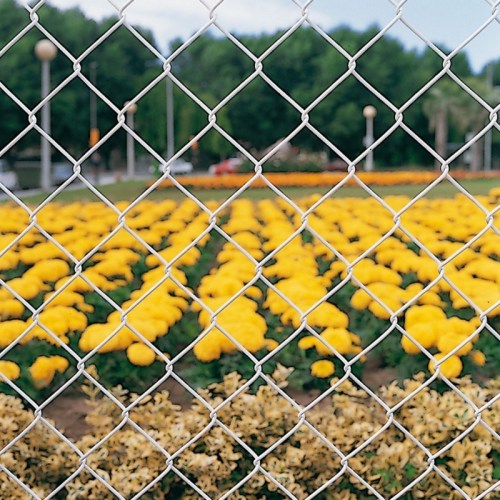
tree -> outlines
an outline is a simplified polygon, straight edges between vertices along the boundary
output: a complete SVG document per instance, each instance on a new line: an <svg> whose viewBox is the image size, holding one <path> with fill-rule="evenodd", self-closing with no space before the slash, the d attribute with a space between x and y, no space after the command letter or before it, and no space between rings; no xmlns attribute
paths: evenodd
<svg viewBox="0 0 500 500"><path fill-rule="evenodd" d="M89 62L97 62L97 86L104 95L121 108L124 101L132 98L145 86L144 75L150 71L152 64L157 63L159 73L161 69L153 54L140 43L125 27L121 27L82 61L82 73L89 77ZM89 135L89 89L77 76L52 98L52 136L63 147L77 157L87 150ZM32 28L0 58L0 81L18 97L30 110L40 102L40 62L35 58L34 49L36 42L45 36L39 31ZM74 57L78 57L103 33L115 23L116 19L105 19L98 23L88 18L78 9L61 10L45 4L39 10L40 22ZM0 91L0 111L5 118L0 129L0 149L10 142L28 126L28 115L4 93ZM0 47L4 46L30 22L28 12L14 0L0 0ZM51 75L52 89L74 72L73 62L60 51L51 65ZM98 98L98 125L102 132L106 132L117 123L116 113ZM9 150L14 157L32 146L38 147L40 140L38 133L32 131ZM116 133L100 149L105 159L116 148L124 150L126 141ZM146 120L143 131L148 138L155 142L157 137L148 127L154 126L154 120ZM155 46L155 42L150 31L139 28L140 33Z"/></svg>
<svg viewBox="0 0 500 500"><path fill-rule="evenodd" d="M479 102L465 91L461 91L455 105L451 110L453 118L460 130L464 132L471 131L475 138L485 126L489 114L487 109ZM500 99L500 92L494 87L484 80L472 77L464 79L464 83L486 102L492 106L496 106ZM483 163L483 138L475 140L471 146L471 170L475 172L481 170Z"/></svg>
<svg viewBox="0 0 500 500"><path fill-rule="evenodd" d="M423 104L423 110L429 121L429 126L430 130L435 132L435 151L443 158L447 158L448 133L450 112L455 109L459 102L458 89L455 83L448 79L441 79L430 89L426 98ZM441 162L436 159L435 164L436 169L440 168Z"/></svg>
<svg viewBox="0 0 500 500"><path fill-rule="evenodd" d="M304 27L297 30L263 60L263 73L277 86L303 108L307 108L348 70L348 60L313 29ZM217 123L249 150L263 150L301 124L301 114L261 76L257 77L230 99L217 113ZM172 61L173 74L209 107L214 108L255 71L255 62L228 39L202 34ZM124 27L120 26L81 62L81 72L89 77L89 63L97 62L96 85L105 97L121 109L124 102L134 97L162 72L161 62ZM385 36L356 60L356 72L396 106L401 106L442 69L442 59L430 49L420 52L406 49L397 39ZM378 137L394 124L394 112L351 75L309 111L309 122L350 158L355 158L363 150L364 120L361 111L366 104L376 105L378 111L375 128ZM465 128L481 129L485 122L485 114L472 103L453 104L447 101L449 93L455 95L458 86L449 82L435 84L425 98L416 100L404 113L404 123L430 144L434 130L436 150L445 157L448 130L451 138ZM89 88L77 77L52 99L52 135L62 146L77 157L87 150L89 132ZM34 45L43 35L33 28L0 58L0 81L31 109L40 102L40 65L33 52ZM41 24L61 42L73 56L78 57L117 21L111 18L96 22L87 18L79 9L60 10L44 4L38 11ZM163 154L166 137L165 79L139 99L135 131L158 152ZM384 166L430 163L428 152L403 131L398 129L377 150L377 163ZM174 93L176 145L181 148L208 123L207 112L177 86ZM0 128L0 150L28 126L28 115L4 93L0 91L0 114L4 119ZM29 23L29 13L15 0L0 0L0 48L6 44ZM328 35L353 55L379 32L376 26L360 32L343 25L329 31ZM235 148L215 130L199 142L199 156L203 165L235 153ZM238 37L253 54L260 56L283 35L284 31L274 33ZM57 85L74 73L73 63L61 51L51 66L52 84ZM292 140L294 145L309 151L328 150L331 157L336 155L313 133L305 129ZM116 112L98 97L97 102L98 125L102 136L117 124ZM100 152L105 159L114 151L125 151L125 133L117 132L101 147ZM452 71L462 79L473 76L465 54L453 56ZM40 144L39 134L33 130L9 152L15 155ZM136 27L153 46L157 46L151 32ZM465 110L466 117L451 116L452 108ZM183 43L177 39L172 45L172 52ZM494 67L494 76L500 67L498 61ZM432 131L427 130L429 120Z"/></svg>

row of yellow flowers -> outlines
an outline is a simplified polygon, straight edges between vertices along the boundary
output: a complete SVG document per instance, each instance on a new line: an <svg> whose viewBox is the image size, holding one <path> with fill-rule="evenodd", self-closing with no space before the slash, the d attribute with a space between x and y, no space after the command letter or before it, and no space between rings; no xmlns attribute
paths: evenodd
<svg viewBox="0 0 500 500"><path fill-rule="evenodd" d="M240 188L251 180L247 188L264 188L268 186L265 180L260 176L255 177L255 174L240 174L239 173L220 175L179 176L176 179L180 184L197 189L235 189ZM316 173L300 172L278 173L266 170L263 175L267 181L278 187L326 187L333 186L344 180L347 174L346 172L324 172ZM368 186L384 186L428 184L434 181L440 175L436 171L406 171L372 172L358 171L355 176ZM454 171L452 175L457 180L467 179L498 178L499 176L496 172L490 173L481 172L477 173L462 171ZM163 188L173 187L173 183L169 179L160 183L158 187ZM358 184L355 178L350 178L345 185L352 186L357 186Z"/></svg>
<svg viewBox="0 0 500 500"><path fill-rule="evenodd" d="M459 310L476 306L490 318L500 315L500 264L497 260L500 246L500 239L493 229L487 231L487 214L464 196L458 194L454 199L420 200L401 215L402 230L390 231L394 226L394 216L372 200L329 200L320 207L319 220L309 222L325 240L342 253L346 260L352 262L385 236L391 234L374 248L369 257L360 260L352 270L352 276L372 293L359 289L351 298L352 308L362 311L368 310L378 318L387 319L411 300L414 304L405 311L405 334L401 338L402 347L407 354L420 355L426 350L435 349L434 359L438 361L447 356L441 367L441 372L450 379L459 376L463 367L461 357L469 355L474 364L485 365L486 359L482 352L473 349L473 344L479 339L480 325L479 314L467 321L458 317ZM331 279L338 276L343 279L347 276L347 265L326 249L324 244L317 240L313 244L316 248L315 253L327 253L334 260L324 276ZM405 197L388 197L384 200L396 211L408 206L410 199ZM478 197L486 210L494 211L494 189L488 197ZM455 313L450 318L444 313L445 304L442 299L443 295L449 295ZM418 281L402 288L403 277L409 274L414 274ZM444 267L445 276L439 278L440 261L452 258ZM318 198L313 197L302 206L306 208ZM434 373L434 360L429 360L429 370ZM410 243L417 247L410 250Z"/></svg>
<svg viewBox="0 0 500 500"><path fill-rule="evenodd" d="M263 306L280 318L282 324L300 328L307 311L307 325L315 329L317 334L301 339L297 345L304 349L315 348L321 356L355 354L361 352L359 336L348 330L349 317L334 305L323 300L332 288L336 278L346 279L347 263L358 260L351 273L357 283L363 285L352 297L351 306L361 312L368 310L378 318L386 320L411 300L414 304L406 312L405 326L408 334L401 337L402 348L410 355L420 355L424 350L437 349L435 360L448 356L440 368L447 377L457 377L462 371L461 357L469 355L475 364L484 365L485 355L471 346L478 340L481 322L477 316L468 321L453 316L448 318L443 311L445 305L440 294L449 294L454 308L458 310L475 305L491 318L500 314L500 263L495 260L499 246L499 238L493 230L487 231L468 248L460 252L466 242L486 228L486 214L465 197L457 196L454 200L419 201L401 217L405 231L398 230L384 239L394 226L393 215L373 200L328 200L307 216L308 228L321 236L306 244L297 233L304 220L287 202L264 200L255 205L248 201L237 201L238 217L233 218L228 232L236 237L247 256L235 248L224 248L218 258L219 262L239 263L235 269L247 282L255 275L256 269L249 258L261 259L268 252L275 252L273 264L263 268L264 277L277 278L276 291L269 290ZM217 344L228 342L222 334L218 342L210 336L197 346L196 355L205 362L216 359L223 353L236 347L217 348ZM245 282L234 284L234 275L215 272L217 291L229 290L224 300L217 302L218 307L244 286ZM253 337L241 336L241 328L232 335L251 353L263 347L264 339L256 345ZM252 317L253 312L244 313L238 304L251 302L249 298L240 297L229 305L225 313L233 312L235 318ZM316 376L330 376L335 368L330 360L315 362L311 369ZM407 205L410 200L404 197L392 197L385 200L395 211ZM445 267L446 277L439 279L439 261L431 259L430 251L442 260L457 254ZM329 269L324 275L319 274L317 255L332 261ZM317 202L318 198L312 195L298 203L304 211ZM403 275L414 273L418 281L403 288ZM417 252L407 247L412 241L411 233L422 247ZM484 197L479 200L490 210L494 208L489 198ZM374 246L370 256L359 260L359 256ZM332 248L341 253L345 260L338 259ZM429 364L430 371L435 370L432 359Z"/></svg>
<svg viewBox="0 0 500 500"><path fill-rule="evenodd" d="M481 333L480 311L488 320L500 315L500 264L498 260L499 237L488 225L488 212L494 210L498 190L477 198L486 212L461 194L452 199L420 200L411 205L407 197L386 197L385 202L396 211L408 207L398 218L374 199L328 199L317 206L320 196L310 196L296 202L305 215L283 200L234 200L222 229L230 238L213 258L213 267L194 291L204 305L190 299L187 277L181 268L196 267L209 240L210 217L194 201L141 202L126 213L125 226L114 232L123 219L113 210L97 203L49 204L36 216L39 224L59 244L49 241L39 230L31 229L0 257L0 272L4 277L22 266L23 275L5 280L7 286L0 289L0 349L29 349L31 341L40 341L63 348L75 335L82 353L125 351L131 364L145 367L168 356L155 345L160 338L177 331L174 327L188 310L197 311L200 330L205 332L193 349L199 361L213 361L241 347L252 353L265 349L274 350L286 336L277 341L265 319L269 313L280 319L281 325L301 329L306 323L309 335L297 342L298 349L314 349L321 358L309 368L316 377L328 377L335 371L334 359L359 355L363 339L351 328L354 311L387 321L394 315L405 316L401 346L408 355L434 354L436 361L447 355L440 372L451 378L461 374L464 356L480 366L486 362L485 354L473 347ZM133 266L142 258L147 269L128 299L120 307L131 310L124 318L120 311L113 311L104 322L89 324L88 318L93 309L84 296L98 288L106 293L134 282ZM30 219L21 208L0 207L0 237L5 249L22 233ZM42 388L70 365L60 359L41 356L29 368L35 385ZM359 289L352 295L348 311L324 299L342 279L355 284ZM18 366L9 359L8 352L0 361L0 373L14 381L21 374ZM47 304L33 322L26 305L40 296ZM87 268L75 279L72 260L84 258ZM472 306L477 309L474 319L459 319L458 311ZM456 313L446 315L444 297L448 297ZM173 262L170 279L165 276L166 263ZM275 290L265 290L264 281L274 283ZM413 283L403 286L403 279L413 275ZM449 259L443 267L445 277L440 276L440 262ZM215 318L210 313L228 304ZM118 208L124 210L129 204L120 202ZM328 267L320 272L320 261ZM209 210L219 204L208 203ZM428 369L434 370L433 358Z"/></svg>
<svg viewBox="0 0 500 500"><path fill-rule="evenodd" d="M29 222L23 210L4 206L0 210L0 228L4 244L11 247L0 259L0 272L5 273L20 265L28 267L21 277L5 280L6 285L0 289L0 348L10 348L14 342L28 350L31 340L41 340L55 346L68 345L73 334L79 333L79 347L85 353L96 349L100 354L125 349L131 362L144 367L165 356L151 344L159 337L166 334L171 326L179 320L188 306L185 292L169 279L157 286L158 281L165 275L162 262L177 258L170 274L183 285L188 282L180 267L184 265L195 265L201 251L195 247L186 253L184 249L208 226L208 217L192 202L179 203L167 201L159 203L145 202L139 208L130 210L126 229L111 233L118 224L116 212L96 203L75 203L62 206L50 203L38 215L38 223L56 242L49 241L41 232L33 229L18 239ZM86 303L84 294L100 289L105 293L130 284L133 280L132 266L145 254L147 245L157 248L160 256L150 255L145 260L150 269L141 278L143 286L133 292L129 300L120 305L124 309L134 306L127 316L127 326L120 326L122 320L120 311L111 312L105 323L88 324L86 313L93 313L94 307ZM62 373L69 367L69 361L61 356L39 356L29 370L36 387L44 387L50 384L57 372ZM97 246L100 250L86 259L91 266L75 278L70 267L71 259L81 259ZM22 320L28 313L25 305L41 295L46 304L34 323L32 317ZM1 359L0 372L11 381L20 377L20 369L14 362ZM127 203L119 203L117 208L126 209ZM206 243L208 236L197 244Z"/></svg>

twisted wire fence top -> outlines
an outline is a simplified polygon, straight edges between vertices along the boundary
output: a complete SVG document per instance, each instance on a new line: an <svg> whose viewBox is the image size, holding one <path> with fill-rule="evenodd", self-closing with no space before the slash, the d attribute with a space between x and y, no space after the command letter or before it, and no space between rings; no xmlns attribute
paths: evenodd
<svg viewBox="0 0 500 500"><path fill-rule="evenodd" d="M297 498L263 466L263 460L304 425L340 459L340 471L308 496L314 498L343 476L353 476L376 498L385 498L351 466L352 460L393 425L426 456L427 468L392 498L402 497L427 476L435 472L463 498L471 498L439 465L439 457L480 426L500 441L498 432L481 415L493 407L499 396L479 407L456 383L443 376L440 367L485 329L499 341L499 336L490 324L488 316L500 303L492 303L487 309L478 304L447 275L446 266L473 247L475 242L487 232L499 233L494 221L497 210L486 207L454 178L450 165L490 131L500 131L498 116L500 104L493 106L487 102L454 72L453 59L486 29L500 24L500 0L484 0L491 10L479 26L449 53L445 53L416 28L405 16L405 8L410 1L387 0L393 10L393 18L355 53L351 53L317 24L310 15L315 1L289 1L289 9L295 13L296 21L260 55L255 54L219 20L218 11L231 0L199 1L199 9L205 14L205 23L166 57L129 23L127 13L131 5L140 8L139 0L123 2L107 1L116 10L116 21L81 54L74 54L45 27L40 17L46 2L25 4L26 24L0 51L1 59L31 30L38 30L72 63L72 71L31 109L16 96L16 91L0 80L0 89L26 114L26 126L8 144L0 145L0 157L6 156L29 132L36 132L73 166L73 174L35 207L29 206L4 185L0 187L7 197L26 213L28 222L25 229L0 250L0 258L9 253L31 230L36 230L61 252L75 268L70 278L37 308L2 278L0 284L30 312L33 321L24 333L0 352L0 360L34 330L40 328L73 359L77 369L74 375L40 404L0 372L4 382L34 410L35 419L0 451L1 458L37 425L44 424L79 456L79 467L46 498L55 498L84 470L99 481L117 498L124 498L105 477L89 465L88 458L124 426L131 426L165 457L165 470L133 496L139 499L170 472L179 476L201 499L211 497L176 467L175 459L214 428L219 427L252 457L253 469L220 498L229 498L256 474L261 474L279 490L284 497ZM305 330L327 348L332 348L308 323L308 317L347 283L352 283L387 312L389 325L379 337L349 360L339 353L334 353L346 374L305 407L296 402L262 367ZM357 69L359 59L396 25L408 29L442 60L442 69L406 101L397 105L375 88ZM488 115L485 125L449 157L442 156L405 122L405 112L442 78L449 78L482 107ZM309 120L311 112L350 77L354 78L394 114L394 123L356 157L349 157ZM346 70L307 106L301 105L266 74L269 56L302 26L307 26L345 58ZM398 130L402 130L431 155L439 165L439 176L401 208L394 208L361 179L358 173L364 160ZM266 177L266 163L287 143L304 130L308 131L348 165L345 178L308 206L295 202ZM221 125L218 115L230 101L257 79L261 79L301 116L298 125L259 159ZM405 215L436 186L447 181L484 215L484 228L445 259L438 258L405 224ZM127 111L158 84L170 78L174 85L206 113L206 124L169 158L153 148L126 120ZM402 234L436 265L438 274L409 300L393 310L355 275L355 267L395 233ZM339 284L306 310L300 309L266 274L265 269L294 239L306 231L319 241L344 265L345 271ZM124 28L162 63L162 71L123 107L116 106L82 71L82 64L120 27ZM239 85L214 106L209 106L172 72L172 64L200 37L214 28L250 60L254 69ZM346 258L311 222L320 207L352 180L388 213L394 223L389 230L353 259ZM201 200L180 182L171 166L211 131L217 132L253 165L253 173L247 181L216 207ZM254 265L254 275L244 287L215 309L210 307L174 273L177 263L213 231L244 255ZM440 282L444 282L474 309L479 319L478 327L449 353L438 359L412 338L397 319ZM262 283L298 314L298 323L293 334L260 360L217 321L220 315L257 282ZM81 167L120 129L131 137L159 164L163 174L127 206L117 206L99 191ZM214 407L176 372L176 363L215 327L250 359L254 366L254 374L229 397ZM38 117L43 107L73 82L79 80L116 114L116 124L80 156L75 156L40 125ZM409 339L435 364L435 372L397 404L389 405L354 373L353 366L387 337L396 332ZM164 182L168 181L206 216L206 227L181 252L167 258L143 237L129 222L135 208ZM123 328L127 327L165 363L165 373L159 380L130 404L125 404L101 383L88 368L89 360ZM116 216L116 227L91 250L77 258L39 223L42 211L75 181L79 181ZM82 357L42 323L40 314L75 282L82 280L119 315L120 320L108 336ZM289 236L262 258L257 258L236 240L221 224L224 214L242 194L255 183L262 183L295 213L295 225ZM170 359L128 319L140 304L167 282L171 282L207 315L208 321L200 335L184 349ZM130 418L130 413L167 379L174 379L211 414L209 424L173 453L169 453L148 433ZM125 307L117 303L84 272L85 265L115 237L125 232L163 267L164 273L148 291ZM385 410L386 423L346 455L324 436L308 418L308 412L347 381L351 381ZM297 411L297 424L263 452L255 451L220 419L220 412L258 380L269 385ZM119 408L121 417L112 431L85 452L47 419L43 410L82 377L97 388ZM398 420L398 410L437 379L441 379L473 413L475 420L443 448L432 452ZM0 460L0 470L32 497L41 498L35 491L22 481ZM497 492L500 484L497 480L475 498L484 498Z"/></svg>

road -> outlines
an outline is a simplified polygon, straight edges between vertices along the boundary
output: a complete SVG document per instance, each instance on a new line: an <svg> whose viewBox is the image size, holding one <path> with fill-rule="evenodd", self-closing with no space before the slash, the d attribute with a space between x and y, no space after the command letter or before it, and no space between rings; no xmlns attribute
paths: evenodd
<svg viewBox="0 0 500 500"><path fill-rule="evenodd" d="M111 185L125 179L125 173L117 171L119 172L101 172L97 177L92 174L85 175L85 178L94 186L104 186ZM13 191L14 196L22 198L28 197L41 194L44 194L45 191L40 188L35 189L19 190ZM85 186L81 180L77 179L63 189L66 191L71 191L81 189ZM150 173L144 172L140 172L134 178L134 180L148 180L152 177ZM4 201L10 199L14 199L13 197L2 190L0 190L0 201ZM57 187L53 187L52 192L59 188Z"/></svg>

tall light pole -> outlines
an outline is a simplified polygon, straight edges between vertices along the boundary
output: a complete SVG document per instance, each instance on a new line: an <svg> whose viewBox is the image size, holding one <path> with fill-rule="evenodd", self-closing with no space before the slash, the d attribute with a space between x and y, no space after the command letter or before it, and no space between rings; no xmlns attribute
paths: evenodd
<svg viewBox="0 0 500 500"><path fill-rule="evenodd" d="M35 54L41 62L41 94L42 100L46 98L50 91L50 62L57 56L57 48L49 39L41 39L35 46ZM51 186L51 153L50 144L46 137L42 136L41 139L41 188L44 190L49 190ZM43 131L50 136L51 131L50 114L50 100L43 105L41 112L41 124Z"/></svg>
<svg viewBox="0 0 500 500"><path fill-rule="evenodd" d="M135 176L135 146L134 139L130 133L127 133L127 177L132 180ZM134 130L134 115L137 110L137 105L134 103L129 105L129 101L125 102L125 106L129 106L126 113L126 123L128 127L132 130Z"/></svg>
<svg viewBox="0 0 500 500"><path fill-rule="evenodd" d="M366 135L364 139L364 145L367 149L373 144L374 140L374 131L373 127L374 119L377 113L376 107L369 105L364 107L363 114L366 120ZM369 151L366 157L365 168L366 171L373 171L373 151Z"/></svg>
<svg viewBox="0 0 500 500"><path fill-rule="evenodd" d="M167 75L166 82L166 105L167 145L167 160L173 157L175 151L174 136L174 110L173 87L173 83L171 79Z"/></svg>
<svg viewBox="0 0 500 500"><path fill-rule="evenodd" d="M492 168L492 129L489 129L485 136L484 143L484 169L489 172ZM493 61L486 67L486 80L489 88L493 89Z"/></svg>
<svg viewBox="0 0 500 500"><path fill-rule="evenodd" d="M89 89L90 93L90 123L89 146L92 147L96 145L100 138L99 130L97 124L97 103L96 96L95 92L91 89ZM94 61L89 64L90 75L90 81L95 87L96 83L96 71L98 63Z"/></svg>
<svg viewBox="0 0 500 500"><path fill-rule="evenodd" d="M89 143L89 147L92 148L100 141L100 132L97 123L97 102L96 95L92 88L89 88L90 102L90 122ZM90 161L93 166L95 182L98 183L99 179L100 157L99 153L96 150L91 156ZM98 64L95 60L89 63L89 79L92 85L96 86L96 72Z"/></svg>

